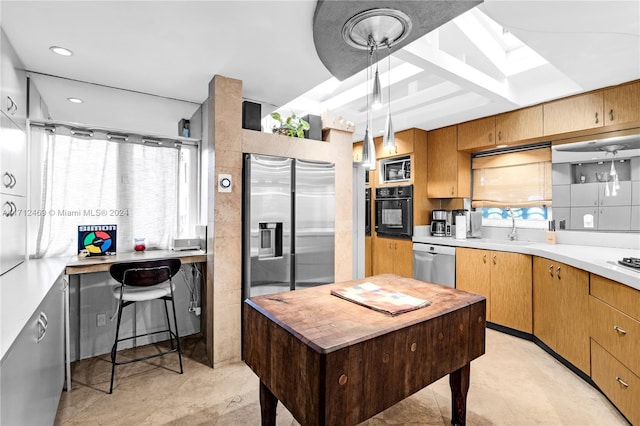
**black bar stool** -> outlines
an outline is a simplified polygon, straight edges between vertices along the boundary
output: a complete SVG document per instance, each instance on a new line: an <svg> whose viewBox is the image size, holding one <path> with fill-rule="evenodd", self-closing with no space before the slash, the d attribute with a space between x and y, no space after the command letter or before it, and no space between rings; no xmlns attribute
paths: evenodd
<svg viewBox="0 0 640 426"><path fill-rule="evenodd" d="M171 280L181 268L181 262L178 258L160 260L116 263L110 267L110 275L122 285L113 288L113 295L119 301L116 331L114 344L111 351L112 369L109 394L112 394L115 366L126 364L176 352L178 353L181 375L183 371L183 367L174 298L175 285ZM167 324L167 329L119 339L120 324L123 308L137 302L155 299L163 300ZM171 349L150 355L130 360L117 362L116 358L118 342L161 333L169 333ZM172 331L167 305L168 300L172 302L173 316L175 331ZM177 342L174 346L174 337Z"/></svg>

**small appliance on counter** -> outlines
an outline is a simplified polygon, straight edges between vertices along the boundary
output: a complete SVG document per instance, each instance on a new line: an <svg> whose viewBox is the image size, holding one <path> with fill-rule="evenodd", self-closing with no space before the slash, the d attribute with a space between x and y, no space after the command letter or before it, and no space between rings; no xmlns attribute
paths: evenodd
<svg viewBox="0 0 640 426"><path fill-rule="evenodd" d="M468 237L473 238L482 238L482 210L476 211L469 211L468 233Z"/></svg>
<svg viewBox="0 0 640 426"><path fill-rule="evenodd" d="M442 237L451 235L450 225L449 221L450 215L450 211L446 210L432 210L431 229L431 236L438 236Z"/></svg>
<svg viewBox="0 0 640 426"><path fill-rule="evenodd" d="M457 238L461 238L461 236L458 236L459 232L457 228L458 219L455 219L459 216L463 217L462 222L464 222L464 229L465 227L464 233L466 238L467 232L470 228L469 219L469 211L465 209L454 209L451 213L451 235Z"/></svg>

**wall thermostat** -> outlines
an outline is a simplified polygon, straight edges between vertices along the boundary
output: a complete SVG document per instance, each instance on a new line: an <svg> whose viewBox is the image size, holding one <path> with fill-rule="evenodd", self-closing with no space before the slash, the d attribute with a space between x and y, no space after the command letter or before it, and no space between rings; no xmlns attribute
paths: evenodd
<svg viewBox="0 0 640 426"><path fill-rule="evenodd" d="M218 192L231 192L232 188L232 179L231 175L227 174L219 174L218 177Z"/></svg>

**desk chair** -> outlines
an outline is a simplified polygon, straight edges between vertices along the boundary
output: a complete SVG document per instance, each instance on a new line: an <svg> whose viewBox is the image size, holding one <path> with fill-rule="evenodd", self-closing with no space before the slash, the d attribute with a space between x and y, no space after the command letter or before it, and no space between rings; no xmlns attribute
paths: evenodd
<svg viewBox="0 0 640 426"><path fill-rule="evenodd" d="M180 270L181 264L180 259L165 259L161 260L115 263L110 268L110 275L122 285L113 288L113 295L119 301L116 331L114 344L111 351L112 369L109 394L112 394L115 369L115 366L143 360L176 352L178 353L181 375L183 371L182 359L175 308L174 293L175 285L172 281L172 277ZM168 329L119 339L119 332L123 308L137 302L150 300L159 299L164 300L164 306ZM118 342L161 333L168 333L171 346L170 350L126 361L117 362L116 358ZM167 300L172 301L173 316L175 331L172 331L167 306ZM174 337L177 342L174 346Z"/></svg>

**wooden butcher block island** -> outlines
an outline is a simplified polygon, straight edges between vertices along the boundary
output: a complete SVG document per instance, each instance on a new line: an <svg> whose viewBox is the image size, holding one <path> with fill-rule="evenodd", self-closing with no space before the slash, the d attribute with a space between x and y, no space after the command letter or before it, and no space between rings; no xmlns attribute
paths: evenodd
<svg viewBox="0 0 640 426"><path fill-rule="evenodd" d="M485 297L396 275L380 275L361 280L338 283L247 299L244 304L244 360L260 379L260 399L263 425L275 425L276 406L279 399L301 425L352 425L362 422L448 374L452 392L452 424L465 424L467 391L469 386L470 362L485 353ZM431 305L394 316L373 310L332 295L330 291L366 283L429 301Z"/></svg>

